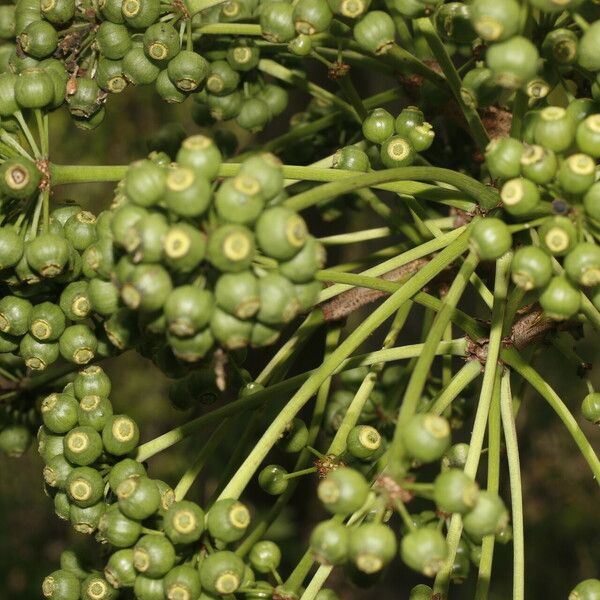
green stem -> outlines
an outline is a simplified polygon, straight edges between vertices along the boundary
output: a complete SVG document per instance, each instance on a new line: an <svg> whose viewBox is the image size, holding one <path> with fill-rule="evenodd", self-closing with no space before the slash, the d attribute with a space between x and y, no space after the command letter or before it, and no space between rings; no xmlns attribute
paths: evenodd
<svg viewBox="0 0 600 600"><path fill-rule="evenodd" d="M436 347L443 336L445 330L451 319L452 314L468 283L471 275L474 271L479 261L476 252L471 252L465 260L443 300L443 308L437 315L427 336L424 352L420 355L411 376L404 395L397 422L393 441L391 447L391 456L393 461L400 458L402 453L400 441L400 433L402 428L414 414L416 410L428 377L429 377Z"/></svg>
<svg viewBox="0 0 600 600"><path fill-rule="evenodd" d="M308 315L305 320L296 330L292 337L283 344L267 364L256 378L255 381L263 386L278 374L291 357L297 354L304 345L308 339L323 323L323 316L322 312L315 310Z"/></svg>
<svg viewBox="0 0 600 600"><path fill-rule="evenodd" d="M435 414L440 415L449 407L453 400L457 398L467 386L477 378L481 372L481 364L476 360L470 360L457 372L433 403L427 411Z"/></svg>
<svg viewBox="0 0 600 600"><path fill-rule="evenodd" d="M232 23L214 23L202 25L194 29L193 38L198 39L203 35L217 35L240 36L262 36L262 31L260 25L256 24ZM215 2L215 5L221 3L221 0L219 2Z"/></svg>
<svg viewBox="0 0 600 600"><path fill-rule="evenodd" d="M520 459L515 421L513 411L513 404L510 383L510 371L506 370L503 375L501 385L501 394L500 398L501 414L508 464L511 495L511 500L513 531L513 589L512 600L524 600L525 596L524 582L525 566L524 527Z"/></svg>
<svg viewBox="0 0 600 600"><path fill-rule="evenodd" d="M220 496L224 498L238 498L261 463L284 430L287 424L307 402L323 383L359 345L418 291L447 266L456 260L467 248L469 241L468 233L466 232L435 257L405 285L397 291L374 311L351 333L307 380L278 415Z"/></svg>
<svg viewBox="0 0 600 600"><path fill-rule="evenodd" d="M354 109L354 110L359 117L361 122L367 117L368 113L361 98L354 85L349 74L348 74L337 81L339 87L348 101Z"/></svg>
<svg viewBox="0 0 600 600"><path fill-rule="evenodd" d="M413 167L400 167L352 176L342 181L334 181L317 187L292 197L285 202L287 206L295 210L301 210L343 194L379 184L406 180L423 181L437 181L451 185L473 198L485 209L490 209L498 204L498 197L497 192L468 176L448 169L433 167L411 166Z"/></svg>
<svg viewBox="0 0 600 600"><path fill-rule="evenodd" d="M175 497L177 501L184 499L187 493L193 484L206 462L214 452L217 446L222 439L230 423L230 419L224 419L215 429L201 448L193 463L187 469L174 489Z"/></svg>
<svg viewBox="0 0 600 600"><path fill-rule="evenodd" d="M28 143L32 151L35 158L37 159L41 158L41 154L38 146L33 135L26 122L21 111L17 111L14 116L15 116Z"/></svg>
<svg viewBox="0 0 600 600"><path fill-rule="evenodd" d="M551 386L541 377L539 373L528 364L514 348L505 348L501 354L502 360L525 379L550 405L559 417L577 445L582 455L590 467L596 481L600 486L600 460L570 411Z"/></svg>
<svg viewBox="0 0 600 600"><path fill-rule="evenodd" d="M318 373L319 369L315 369L289 378L251 395L229 403L207 414L202 415L177 427L138 447L136 460L143 462L162 451L174 445L200 429L215 422L219 422L225 418L237 414L241 411L251 410L273 400L280 400L289 392L299 388L302 384ZM362 354L344 360L338 365L336 372L363 366L369 366L378 362L389 362L409 359L420 354L423 348L423 344L415 344L406 346ZM464 356L467 342L463 339L456 339L449 342L442 342L438 348L439 355L448 353L458 356ZM71 372L79 367L71 365Z"/></svg>
<svg viewBox="0 0 600 600"><path fill-rule="evenodd" d="M421 18L416 21L417 28L425 38L444 74L449 87L466 120L473 138L480 151L484 151L489 141L489 137L475 108L465 103L460 92L462 85L461 79L447 51L445 46L429 18Z"/></svg>
<svg viewBox="0 0 600 600"><path fill-rule="evenodd" d="M492 399L502 340L506 301L508 290L508 278L512 254L508 253L497 261L494 290L494 303L492 313L492 319L483 378L464 471L470 478L475 479L481 455L490 407ZM441 600L446 600L457 547L460 540L462 528L462 521L460 515L454 514L451 519L447 534L448 556L446 563L436 576L433 587L434 593L438 594Z"/></svg>
<svg viewBox="0 0 600 600"><path fill-rule="evenodd" d="M275 78L292 85L316 97L336 105L340 109L353 117L361 124L362 120L352 105L346 102L334 94L323 88L307 80L304 74L298 73L291 70L270 59L260 59L258 66L259 70L270 75Z"/></svg>
<svg viewBox="0 0 600 600"><path fill-rule="evenodd" d="M277 499L269 511L254 527L252 531L235 552L240 556L245 556L256 542L261 539L273 522L290 500L297 486L297 482L291 481L285 491ZM307 442L307 447L311 446L316 442L322 423L331 384L331 378L327 378L318 390L309 427L309 434ZM312 564L312 557L309 552L310 563L305 573L302 561L298 564L286 582L294 589L300 586ZM327 333L325 341L325 356L329 355L338 345L342 329L339 325L330 328ZM314 456L308 449L304 447L297 460L293 470L302 469L312 462Z"/></svg>
<svg viewBox="0 0 600 600"><path fill-rule="evenodd" d="M496 369L494 388L488 419L488 469L487 490L497 495L499 487L500 461L501 428L500 407L500 393L501 369ZM482 550L478 573L478 577L474 600L487 600L490 586L495 542L495 535L493 534L484 537L482 544Z"/></svg>
<svg viewBox="0 0 600 600"><path fill-rule="evenodd" d="M390 63L409 73L414 74L421 75L441 90L447 91L447 81L443 76L430 68L425 64L410 53L396 44L394 44L388 52L382 56L382 60Z"/></svg>

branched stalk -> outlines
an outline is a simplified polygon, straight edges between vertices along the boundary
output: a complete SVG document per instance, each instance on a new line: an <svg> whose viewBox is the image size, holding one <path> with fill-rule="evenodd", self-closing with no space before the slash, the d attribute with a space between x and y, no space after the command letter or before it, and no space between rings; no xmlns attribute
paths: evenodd
<svg viewBox="0 0 600 600"><path fill-rule="evenodd" d="M402 446L400 442L401 430L415 413L429 374L435 353L435 348L443 336L445 330L450 322L453 312L465 289L473 272L479 261L475 253L471 252L461 267L443 300L443 308L437 315L427 336L423 353L418 358L405 392L396 424L396 428L390 449L391 465L392 470L399 469L402 458Z"/></svg>
<svg viewBox="0 0 600 600"><path fill-rule="evenodd" d="M183 500L207 461L213 453L226 432L231 420L229 418L223 420L215 429L201 448L194 461L185 472L174 489L175 497L177 501Z"/></svg>
<svg viewBox="0 0 600 600"><path fill-rule="evenodd" d="M469 446L464 472L475 480L481 454L494 387L500 352L504 322L506 301L508 290L508 278L512 254L508 253L496 262L496 272L494 290L494 303L492 313L492 320L483 379ZM447 598L450 577L462 529L462 521L459 514L454 514L451 519L447 534L448 552L448 557L444 566L437 574L434 582L433 591L443 600Z"/></svg>
<svg viewBox="0 0 600 600"><path fill-rule="evenodd" d="M476 360L470 360L459 370L444 388L428 410L431 413L441 415L461 393L464 389L480 375L481 371L481 364Z"/></svg>
<svg viewBox="0 0 600 600"><path fill-rule="evenodd" d="M549 404L559 417L577 445L583 457L590 467L596 481L600 486L600 459L587 439L571 412L554 390L535 369L528 364L514 348L507 348L502 351L501 356L502 360L528 382Z"/></svg>
<svg viewBox="0 0 600 600"><path fill-rule="evenodd" d="M338 347L307 380L278 415L220 496L224 498L238 498L271 448L284 430L287 424L307 402L329 375L333 373L350 354L389 317L394 313L419 290L449 264L453 262L463 253L468 245L468 235L466 232L439 254L406 284L396 292L366 318Z"/></svg>
<svg viewBox="0 0 600 600"><path fill-rule="evenodd" d="M425 38L437 61L443 71L451 91L457 103L461 110L470 129L472 136L480 151L484 151L489 141L487 133L475 108L466 104L463 99L460 92L462 85L461 79L444 45L430 19L428 18L422 18L417 20L417 28Z"/></svg>
<svg viewBox="0 0 600 600"><path fill-rule="evenodd" d="M524 600L525 594L524 586L525 562L523 503L521 480L521 471L517 435L513 410L513 404L510 383L510 371L506 370L502 377L500 402L501 414L508 464L511 495L511 508L513 528L513 600Z"/></svg>
<svg viewBox="0 0 600 600"><path fill-rule="evenodd" d="M500 463L501 421L500 412L500 385L502 373L499 367L495 375L493 395L488 418L488 467L487 490L493 493L498 493L499 485ZM483 537L481 555L478 573L478 577L474 600L487 600L490 586L495 542L495 535L491 534Z"/></svg>

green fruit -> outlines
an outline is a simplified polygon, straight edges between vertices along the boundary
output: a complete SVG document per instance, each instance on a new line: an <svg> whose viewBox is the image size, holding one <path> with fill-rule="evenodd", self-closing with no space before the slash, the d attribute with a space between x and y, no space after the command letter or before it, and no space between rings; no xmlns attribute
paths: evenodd
<svg viewBox="0 0 600 600"><path fill-rule="evenodd" d="M380 151L380 158L385 167L390 168L409 166L414 162L415 156L415 149L409 140L399 135L395 135L387 139L382 145Z"/></svg>
<svg viewBox="0 0 600 600"><path fill-rule="evenodd" d="M260 306L258 281L251 271L247 271L239 273L225 273L218 278L215 288L215 300L218 307L239 319L248 319L256 313Z"/></svg>
<svg viewBox="0 0 600 600"><path fill-rule="evenodd" d="M184 140L177 154L176 159L177 163L181 166L190 168L202 174L206 179L211 180L215 179L222 161L222 157L219 149L212 139L203 135L194 135Z"/></svg>
<svg viewBox="0 0 600 600"><path fill-rule="evenodd" d="M149 160L142 160L134 163L130 166L126 176L124 189L127 196L133 203L143 207L148 207L157 203L163 196L166 190L166 172L162 167ZM116 215L111 226L116 240L120 239L115 228L119 225L115 223ZM130 228L134 224L130 222L128 224Z"/></svg>
<svg viewBox="0 0 600 600"><path fill-rule="evenodd" d="M124 515L119 509L118 504L112 504L101 517L98 524L99 537L117 548L128 548L134 545L139 538L142 532L142 524L136 520L130 519Z"/></svg>
<svg viewBox="0 0 600 600"><path fill-rule="evenodd" d="M196 89L207 77L209 70L209 63L201 56L195 52L185 50L178 53L168 64L167 70L169 78L177 88L187 93Z"/></svg>
<svg viewBox="0 0 600 600"><path fill-rule="evenodd" d="M78 324L67 327L59 338L59 347L61 355L68 361L80 365L86 364L92 360L96 354L98 345L98 341L95 335L87 325Z"/></svg>
<svg viewBox="0 0 600 600"><path fill-rule="evenodd" d="M85 466L73 469L69 474L66 480L65 489L71 502L83 508L89 507L95 504L102 499L104 490L104 483L101 474L96 470Z"/></svg>
<svg viewBox="0 0 600 600"><path fill-rule="evenodd" d="M168 573L174 565L175 561L175 551L173 546L164 536L155 534L148 534L141 537L136 544L133 550L133 564L137 572L144 574L145 577L156 579L162 577Z"/></svg>
<svg viewBox="0 0 600 600"><path fill-rule="evenodd" d="M191 271L199 265L206 255L206 251L207 243L205 234L194 227L186 223L179 223L170 227L163 240L163 245L164 261L171 271L178 273L186 273Z"/></svg>
<svg viewBox="0 0 600 600"><path fill-rule="evenodd" d="M91 574L82 581L81 588L81 600L116 600L118 597L118 593L108 582L105 578L98 574Z"/></svg>
<svg viewBox="0 0 600 600"><path fill-rule="evenodd" d="M161 9L159 0L124 0L121 7L121 11L124 21L133 28L138 29L146 29L159 19L161 13Z"/></svg>
<svg viewBox="0 0 600 600"><path fill-rule="evenodd" d="M166 575L163 580L164 592L169 599L178 600L194 600L200 598L201 586L198 571L190 566L184 564L173 568Z"/></svg>
<svg viewBox="0 0 600 600"><path fill-rule="evenodd" d="M58 570L45 577L42 584L42 592L44 597L50 600L79 600L81 584L77 577L73 574L64 570Z"/></svg>
<svg viewBox="0 0 600 600"><path fill-rule="evenodd" d="M333 168L351 171L366 172L370 169L370 164L368 156L363 150L354 146L345 146L339 150L334 154L332 164Z"/></svg>
<svg viewBox="0 0 600 600"><path fill-rule="evenodd" d="M267 540L262 540L253 545L250 551L248 558L253 569L260 573L267 574L277 570L281 561L281 550L274 542Z"/></svg>
<svg viewBox="0 0 600 600"><path fill-rule="evenodd" d="M92 428L88 426L79 426L72 429L65 435L64 442L64 453L67 460L75 465L82 466L86 466L92 464L101 456L103 449L102 439L98 433Z"/></svg>
<svg viewBox="0 0 600 600"><path fill-rule="evenodd" d="M121 298L128 307L135 310L139 310L143 312L151 312L156 311L162 308L172 290L173 286L171 278L167 271L161 265L155 264L140 265L135 268L130 278L121 288Z"/></svg>
<svg viewBox="0 0 600 600"><path fill-rule="evenodd" d="M382 441L380 433L374 427L367 425L357 425L351 429L346 440L347 450L351 455L362 460L368 460L376 454L377 454L381 446Z"/></svg>
<svg viewBox="0 0 600 600"><path fill-rule="evenodd" d="M479 488L477 484L460 469L453 468L442 472L435 480L434 485L434 498L439 508L443 511L449 513L458 513L463 514L469 511L475 504L477 500L479 492Z"/></svg>
<svg viewBox="0 0 600 600"><path fill-rule="evenodd" d="M583 68L593 72L600 71L600 48L598 40L600 39L600 23L596 21L585 30L579 41L577 62Z"/></svg>
<svg viewBox="0 0 600 600"><path fill-rule="evenodd" d="M503 87L510 88L517 88L535 76L537 70L538 52L536 46L523 36L514 36L509 39L492 45L487 52L487 64L494 74L496 82Z"/></svg>
<svg viewBox="0 0 600 600"><path fill-rule="evenodd" d="M167 208L174 213L183 217L196 217L202 215L207 209L211 200L211 192L209 180L201 170L183 166L179 166L169 170L166 180L166 191L164 197Z"/></svg>
<svg viewBox="0 0 600 600"><path fill-rule="evenodd" d="M502 500L498 495L488 491L480 491L477 501L473 509L463 516L463 526L466 533L475 541L479 541L484 536L496 533L507 523L508 515L504 504Z"/></svg>
<svg viewBox="0 0 600 600"><path fill-rule="evenodd" d="M78 406L77 412L79 424L89 426L99 432L102 431L108 420L113 414L112 404L108 399L97 395L89 395L83 397Z"/></svg>
<svg viewBox="0 0 600 600"><path fill-rule="evenodd" d="M451 436L450 427L448 422L445 418L431 414L425 413L416 415L404 426L402 434L402 442L406 450L407 454L417 461L424 463L433 462L439 460L450 446Z"/></svg>
<svg viewBox="0 0 600 600"><path fill-rule="evenodd" d="M518 286L527 291L533 289L543 288L548 284L553 274L553 268L550 256L543 250L534 246L526 246L518 249L515 253L511 264L512 280Z"/></svg>
<svg viewBox="0 0 600 600"><path fill-rule="evenodd" d="M568 217L556 216L546 220L539 228L538 232L542 246L550 253L557 256L563 256L569 252L576 245L578 237L577 228Z"/></svg>
<svg viewBox="0 0 600 600"><path fill-rule="evenodd" d="M76 399L69 395L65 394L54 393L47 396L41 403L40 410L43 422L47 429L53 433L60 434L66 433L75 427L78 422L77 410L78 406Z"/></svg>
<svg viewBox="0 0 600 600"><path fill-rule="evenodd" d="M139 430L137 425L133 419L126 415L115 415L110 417L102 431L102 440L107 452L116 456L122 456L128 454L135 449L139 441Z"/></svg>
<svg viewBox="0 0 600 600"><path fill-rule="evenodd" d="M340 565L345 563L348 559L350 539L350 530L343 524L332 520L319 523L313 530L310 537L310 547L314 557L319 563L326 565Z"/></svg>
<svg viewBox="0 0 600 600"><path fill-rule="evenodd" d="M353 469L345 467L341 467L329 473L325 479L320 482L317 491L318 497L329 512L346 516L356 511L363 506L369 493L369 484L361 473Z"/></svg>
<svg viewBox="0 0 600 600"><path fill-rule="evenodd" d="M485 153L486 163L492 177L506 179L517 177L520 173L521 163L522 158L525 152L523 145L520 141L509 137L504 137L500 138L496 138L490 142L486 148Z"/></svg>
<svg viewBox="0 0 600 600"><path fill-rule="evenodd" d="M70 253L69 245L65 238L56 234L50 233L43 233L27 244L25 248L25 257L29 266L43 277L51 278L61 274L67 265Z"/></svg>
<svg viewBox="0 0 600 600"><path fill-rule="evenodd" d="M585 193L594 183L596 166L594 159L587 154L577 153L570 156L563 161L559 167L557 179L559 184L565 193L571 195L579 196Z"/></svg>
<svg viewBox="0 0 600 600"><path fill-rule="evenodd" d="M241 166L240 173L254 177L259 181L261 188L264 200L268 202L280 194L283 189L283 175L281 162L277 157L270 153L266 152L262 152L244 160Z"/></svg>
<svg viewBox="0 0 600 600"><path fill-rule="evenodd" d="M502 2L496 2L493 0L475 0L470 6L470 17L474 28L478 35L486 42L499 42L510 39L518 33L520 22L520 5L514 0L505 0Z"/></svg>
<svg viewBox="0 0 600 600"><path fill-rule="evenodd" d="M548 184L554 177L558 167L558 162L556 156L553 151L538 145L526 145L520 159L521 171L522 176L535 183L540 184Z"/></svg>
<svg viewBox="0 0 600 600"><path fill-rule="evenodd" d="M134 557L133 550L128 548L128 549L119 550L111 555L104 570L104 574L108 582L115 588L126 588L133 587L136 576L136 572L134 568L133 561Z"/></svg>
<svg viewBox="0 0 600 600"><path fill-rule="evenodd" d="M219 551L208 555L200 565L200 577L202 589L206 590L210 594L216 594L225 595L234 593L241 585L244 574L245 566L242 560L232 552L228 551Z"/></svg>
<svg viewBox="0 0 600 600"><path fill-rule="evenodd" d="M0 191L7 196L11 198L22 199L30 197L37 191L41 178L41 173L34 164L27 160L23 159L9 159L2 163L0 167Z"/></svg>
<svg viewBox="0 0 600 600"><path fill-rule="evenodd" d="M404 563L412 569L429 577L435 576L443 566L446 560L448 550L445 538L441 532L436 529L425 527L410 532L403 537L401 543L400 555Z"/></svg>
<svg viewBox="0 0 600 600"><path fill-rule="evenodd" d="M64 455L60 454L50 459L44 467L42 472L44 480L47 485L61 490L65 490L68 478L73 469L73 468L64 457Z"/></svg>
<svg viewBox="0 0 600 600"><path fill-rule="evenodd" d="M160 73L160 68L151 60L146 55L143 48L139 47L132 47L123 57L122 62L123 74L127 81L135 85L146 85L151 84L156 81Z"/></svg>
<svg viewBox="0 0 600 600"><path fill-rule="evenodd" d="M261 5L260 16L260 21L261 31L264 38L273 43L284 43L292 41L296 34L293 16L294 11L294 7L286 2L277 1Z"/></svg>
<svg viewBox="0 0 600 600"><path fill-rule="evenodd" d="M537 208L540 202L540 194L537 185L533 182L525 178L520 177L507 181L502 188L500 195L505 209L508 213L516 217L527 217Z"/></svg>
<svg viewBox="0 0 600 600"><path fill-rule="evenodd" d="M22 108L29 108L33 109L40 108L44 108L54 100L54 85L51 76L41 68L31 67L21 71L15 83L15 99L18 105Z"/></svg>
<svg viewBox="0 0 600 600"><path fill-rule="evenodd" d="M506 224L502 220L495 218L489 217L478 221L472 226L471 233L471 244L477 252L482 260L496 260L506 253L512 247L512 236Z"/></svg>
<svg viewBox="0 0 600 600"><path fill-rule="evenodd" d="M573 143L575 135L575 123L565 109L555 106L550 106L540 111L534 127L534 134L535 142L543 147L551 150L555 152L563 152Z"/></svg>
<svg viewBox="0 0 600 600"><path fill-rule="evenodd" d="M170 23L156 23L149 26L144 33L143 40L144 50L148 58L159 63L166 63L175 57L180 52L180 44L179 35L176 29Z"/></svg>
<svg viewBox="0 0 600 600"><path fill-rule="evenodd" d="M96 33L96 43L101 54L106 58L112 60L118 60L123 58L131 48L132 44L131 38L128 30L123 24L117 24L106 21L101 23Z"/></svg>
<svg viewBox="0 0 600 600"><path fill-rule="evenodd" d="M600 423L600 393L594 392L586 395L583 401L581 406L581 410L582 414L587 421L597 424Z"/></svg>
<svg viewBox="0 0 600 600"><path fill-rule="evenodd" d="M362 131L365 139L375 144L381 144L394 133L394 118L387 110L380 108L375 108L362 123Z"/></svg>
<svg viewBox="0 0 600 600"><path fill-rule="evenodd" d="M594 286L600 283L600 247L593 243L589 242L578 243L565 257L564 264L565 272L571 280L583 286Z"/></svg>
<svg viewBox="0 0 600 600"><path fill-rule="evenodd" d="M207 529L211 536L226 543L231 543L241 539L244 535L250 523L250 513L247 507L239 501L231 499L224 499L216 501L207 514Z"/></svg>
<svg viewBox="0 0 600 600"><path fill-rule="evenodd" d="M15 425L9 425L0 430L0 451L10 457L20 457L26 452L30 445L32 437L29 429L23 425L13 424Z"/></svg>
<svg viewBox="0 0 600 600"><path fill-rule="evenodd" d="M282 467L278 465L268 465L261 470L258 476L258 482L261 488L270 495L280 495L287 489L289 482L285 476L287 475L287 471Z"/></svg>
<svg viewBox="0 0 600 600"><path fill-rule="evenodd" d="M555 276L551 280L540 296L539 301L546 314L550 317L557 320L564 320L573 316L579 311L581 303L581 293L565 276Z"/></svg>
<svg viewBox="0 0 600 600"><path fill-rule="evenodd" d="M66 326L66 319L65 315L58 305L48 302L44 302L33 307L29 319L29 333L39 341L54 341L59 338L64 331Z"/></svg>
<svg viewBox="0 0 600 600"><path fill-rule="evenodd" d="M568 600L597 600L600 596L600 580L596 579L587 579L577 584L573 590L569 594Z"/></svg>
<svg viewBox="0 0 600 600"><path fill-rule="evenodd" d="M0 330L3 333L18 336L22 336L28 331L30 318L33 308L32 304L28 300L14 296L7 295L0 298Z"/></svg>
<svg viewBox="0 0 600 600"><path fill-rule="evenodd" d="M396 538L394 532L386 525L379 523L365 523L356 528L351 529L348 548L349 557L353 562L358 570L364 573L369 574L378 572L393 559L396 554L397 548Z"/></svg>
<svg viewBox="0 0 600 600"><path fill-rule="evenodd" d="M39 342L32 336L27 334L21 338L19 346L19 354L25 361L28 368L34 370L43 370L58 359L59 355L59 344L54 342Z"/></svg>
<svg viewBox="0 0 600 600"><path fill-rule="evenodd" d="M253 175L241 174L233 178L226 179L219 188L215 197L215 205L218 215L223 221L250 226L254 223L264 209L264 201L259 181Z"/></svg>
<svg viewBox="0 0 600 600"><path fill-rule="evenodd" d="M112 466L108 476L108 481L111 491L116 494L116 491L120 483L131 476L137 475L138 476L144 476L146 473L144 466L136 460L129 458L125 458Z"/></svg>
<svg viewBox="0 0 600 600"><path fill-rule="evenodd" d="M354 38L359 45L365 50L378 55L385 54L392 48L395 40L395 28L393 20L388 13L381 11L372 11L367 13L354 25L353 34Z"/></svg>
<svg viewBox="0 0 600 600"><path fill-rule="evenodd" d="M160 494L157 486L155 482L147 477L138 475L133 475L120 482L116 490L118 501L120 511L128 518L141 521L151 516L158 510L160 503Z"/></svg>
<svg viewBox="0 0 600 600"><path fill-rule="evenodd" d="M165 533L173 544L189 544L197 541L201 536L204 530L205 515L203 510L196 504L192 502L183 500L172 504L165 513L163 523Z"/></svg>
<svg viewBox="0 0 600 600"><path fill-rule="evenodd" d="M306 242L308 234L305 222L298 214L291 210L283 207L274 207L264 211L256 223L256 233L258 246L268 255L279 260L288 260L298 253Z"/></svg>
<svg viewBox="0 0 600 600"><path fill-rule="evenodd" d="M0 270L15 266L22 258L24 250L24 242L15 229L9 226L0 227Z"/></svg>
<svg viewBox="0 0 600 600"><path fill-rule="evenodd" d="M73 321L85 319L90 313L92 309L88 283L84 281L74 281L66 286L61 293L59 301L59 305L67 318Z"/></svg>
<svg viewBox="0 0 600 600"><path fill-rule="evenodd" d="M209 238L207 253L209 261L218 269L225 272L238 272L246 270L249 266L255 254L254 236L250 230L243 226L230 224L222 226L213 231Z"/></svg>
<svg viewBox="0 0 600 600"><path fill-rule="evenodd" d="M589 155L596 159L600 158L600 114L596 113L589 116L579 123L576 132L576 142L580 151Z"/></svg>

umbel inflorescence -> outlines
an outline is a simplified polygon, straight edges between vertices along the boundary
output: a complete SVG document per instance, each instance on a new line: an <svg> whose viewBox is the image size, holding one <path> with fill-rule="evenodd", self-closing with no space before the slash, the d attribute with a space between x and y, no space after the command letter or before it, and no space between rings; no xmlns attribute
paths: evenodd
<svg viewBox="0 0 600 600"><path fill-rule="evenodd" d="M64 550L59 567L42 582L42 594L52 600L233 600L336 600L380 583L391 569L405 568L424 581L399 593L411 600L446 600L450 587L476 580L476 598L487 598L491 586L515 600L524 600L526 587L523 493L516 423L522 410L535 410L532 388L558 415L597 481L600 462L581 422L600 424L600 397L574 342L582 335L597 343L600 324L600 13L596 3L578 0L474 0L470 3L411 0L225 0L19 0L0 9L0 450L20 457L37 435L45 488L58 516L91 541L90 561ZM67 110L78 127L97 136L114 94L140 95L140 86L153 86L145 102L183 104L176 117L189 113L200 133L170 122L148 137L148 153L125 165L59 165L49 133L54 111ZM181 411L181 424L151 440L128 413L115 414L111 381L101 362L134 349L170 378L169 401ZM315 509L297 554L272 540L271 525L288 506ZM551 344L582 384L565 403L542 376L538 356ZM113 182L113 192L96 215L85 201L55 202L59 185ZM194 441L179 473L155 479L151 458L187 438ZM598 573L583 570L566 582L571 600L600 598ZM494 544L512 545L513 575L495 573ZM334 567L341 573L335 583L325 583ZM364 93L373 81L378 93Z"/></svg>

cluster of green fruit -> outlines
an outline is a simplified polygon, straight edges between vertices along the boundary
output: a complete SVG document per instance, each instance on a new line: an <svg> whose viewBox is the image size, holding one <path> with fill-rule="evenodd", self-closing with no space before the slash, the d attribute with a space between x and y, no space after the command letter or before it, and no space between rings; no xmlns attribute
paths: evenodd
<svg viewBox="0 0 600 600"><path fill-rule="evenodd" d="M215 14L197 14L194 19L190 14L198 11L193 3L161 4L160 0L106 0L97 6L92 3L79 4L72 0L18 0L15 6L5 6L0 16L0 35L7 40L17 38L1 47L0 114L8 124L19 109L56 109L65 102L77 125L85 129L94 129L104 120L107 94L121 92L129 85L155 85L158 95L168 102L181 102L206 83L206 91L197 97L199 101L207 100L212 115L220 120L236 117L240 125L251 130L258 129L287 106L287 94L282 87L264 83L253 75L253 83L241 84L240 75L254 69L258 61L258 50L250 40L227 41L226 60L219 59L210 63L192 47L192 26L213 22ZM182 27L188 29L186 50L182 48ZM225 18L226 8L217 7L217 13ZM237 88L241 85L245 89L243 95Z"/></svg>
<svg viewBox="0 0 600 600"><path fill-rule="evenodd" d="M365 139L371 146L365 151L356 146L346 146L337 151L333 158L333 168L362 172L366 172L373 168L377 169L409 166L413 164L418 153L426 151L433 143L435 135L432 125L425 121L423 112L418 107L410 106L401 111L396 118L384 108L377 108L370 112L362 123L362 132Z"/></svg>
<svg viewBox="0 0 600 600"><path fill-rule="evenodd" d="M50 574L43 582L42 589L45 597L56 600L113 600L122 588L132 588L136 597L142 599L197 600L202 589L208 597L230 594L243 587L253 599L252 591L272 593L273 587L268 581L255 582L255 572L267 576L275 572L281 559L281 551L272 541L260 541L253 546L248 557L248 564L225 547L243 537L250 523L250 512L243 503L227 499L216 501L206 515L198 503L176 499L174 490L165 482L149 478L144 465L133 458L139 439L137 424L127 415L114 415L110 399L111 381L98 365L81 370L61 393L51 394L41 402L43 424L38 435L40 454L45 463L43 472L47 492L54 499L56 515L70 522L76 531L86 534L96 533L97 539L112 551L103 571L76 569L66 552L61 569ZM204 547L216 547L209 552L200 549L198 542L204 535Z"/></svg>
<svg viewBox="0 0 600 600"><path fill-rule="evenodd" d="M110 354L110 347L102 331L95 326L93 301L97 294L95 282L84 280L92 275L89 266L96 237L96 216L74 203L62 205L47 214L42 225L39 213L30 225L24 225L18 205L24 201L11 187L13 181L23 173L37 173L35 166L24 159L14 159L3 162L0 187L6 196L7 207L12 206L0 229L0 261L4 292L0 302L0 352L17 354L31 370L43 370L62 356L65 360L78 364L87 364L96 356Z"/></svg>
<svg viewBox="0 0 600 600"><path fill-rule="evenodd" d="M567 319L578 313L582 300L581 291L589 290L593 304L600 308L600 248L595 239L600 229L600 184L596 182L597 161L600 156L600 116L593 101L581 100L573 103L566 109L552 105L530 114L523 142L513 138L495 138L486 150L486 164L492 177L503 182L500 193L503 208L508 217L518 221L538 218L541 222L533 234L535 245L528 245L527 238L530 234L522 234L513 241L510 224L496 217L482 219L473 226L473 243L482 259L495 260L516 243L518 247L511 265L513 282L527 292L535 293L546 314L555 319ZM562 267L557 260L562 258Z"/></svg>
<svg viewBox="0 0 600 600"><path fill-rule="evenodd" d="M325 259L322 247L309 233L301 216L281 204L284 196L281 164L272 154L261 154L245 159L235 177L223 180L213 193L213 184L221 163L221 154L211 139L195 135L185 140L177 154L175 163L164 162L160 156L134 163L119 186L113 207L108 214L110 234L100 236L96 246L101 255L95 275L105 280L106 292L114 302L105 325L111 341L120 349L130 344L136 333L126 325L133 322L162 345L165 339L176 357L187 362L195 362L207 355L215 343L230 350L248 346L263 346L275 342L283 326L314 303L322 286L313 277Z"/></svg>
<svg viewBox="0 0 600 600"><path fill-rule="evenodd" d="M399 489L386 487L384 480L378 480L372 488L367 479L359 470L344 466L335 468L320 483L317 492L322 504L334 517L317 525L311 536L311 547L316 560L327 565L345 565L351 579L376 576L397 554L396 536L392 529L380 520L390 518L389 508L397 508L404 520L404 533L400 543L400 555L405 565L429 577L433 577L448 559L446 541L441 528L448 517L454 513L462 514L464 531L453 569L453 580L464 581L468 575L471 559L476 565L483 536L493 534L506 541L511 538L507 511L501 498L495 493L480 490L476 483L464 473L463 468L468 446L460 444L450 447L450 427L447 419L428 413L418 413L402 430L402 440L405 452L415 466L442 460L442 471L432 484L432 498L437 506L437 513L425 511L416 515L407 515ZM352 429L348 436L347 453L364 461L369 455L375 459L380 448L380 436L376 429L363 425ZM412 474L406 478L408 491L415 478ZM340 520L354 514L349 527Z"/></svg>

